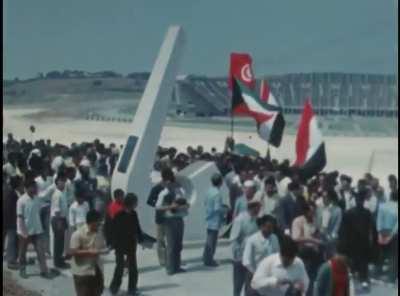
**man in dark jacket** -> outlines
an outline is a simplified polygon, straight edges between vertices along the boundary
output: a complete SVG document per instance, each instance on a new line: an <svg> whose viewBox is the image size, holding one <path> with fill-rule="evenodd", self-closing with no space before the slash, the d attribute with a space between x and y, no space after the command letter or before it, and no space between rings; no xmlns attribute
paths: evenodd
<svg viewBox="0 0 400 296"><path fill-rule="evenodd" d="M301 185L297 182L293 182L288 185L288 190L289 192L287 196L281 199L278 206L277 211L277 217L279 226L284 230L286 234L289 234L294 219L302 215L302 211L306 203L305 199L303 195L303 189Z"/></svg>
<svg viewBox="0 0 400 296"><path fill-rule="evenodd" d="M13 269L17 269L18 267L17 261L18 255L17 225L17 203L18 199L24 192L24 187L23 178L19 176L15 176L10 178L10 185L11 189L5 197L4 215L4 219L5 225L3 225L4 229L6 233L7 241L6 256L8 268Z"/></svg>
<svg viewBox="0 0 400 296"><path fill-rule="evenodd" d="M137 290L138 274L136 251L138 243L141 242L142 237L142 233L139 221L138 216L135 210L137 206L138 200L136 195L132 193L128 193L124 201L124 209L115 216L112 223L113 230L112 241L112 245L115 249L116 261L116 267L114 273L113 279L110 286L110 290L113 295L117 295L121 285L125 263L125 257L126 255L129 270L128 291L128 295L133 296L138 294Z"/></svg>
<svg viewBox="0 0 400 296"><path fill-rule="evenodd" d="M364 208L364 203L365 199L368 194L368 190L362 190L356 193L356 207L345 212L339 232L339 242L343 244L345 253L351 261L353 271L358 272L364 289L369 289L368 276L368 264L370 261L371 252L373 248L376 235L376 228L373 217L370 211Z"/></svg>

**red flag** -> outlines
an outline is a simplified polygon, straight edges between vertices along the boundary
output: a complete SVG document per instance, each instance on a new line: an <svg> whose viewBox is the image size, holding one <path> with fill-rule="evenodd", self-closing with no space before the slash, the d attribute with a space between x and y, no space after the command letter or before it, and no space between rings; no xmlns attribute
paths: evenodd
<svg viewBox="0 0 400 296"><path fill-rule="evenodd" d="M231 53L230 62L230 67L229 80L228 82L230 90L233 90L233 78L235 78L244 84L251 89L254 89L256 83L252 67L252 59L250 55L245 53Z"/></svg>
<svg viewBox="0 0 400 296"><path fill-rule="evenodd" d="M297 158L295 164L297 166L302 166L306 162L307 158L308 151L310 147L310 123L314 115L310 100L306 101L303 112L298 130L296 141L296 150Z"/></svg>
<svg viewBox="0 0 400 296"><path fill-rule="evenodd" d="M296 153L297 157L294 165L300 168L302 176L307 179L317 174L325 168L327 161L325 147L321 131L318 126L317 119L312 107L310 98L306 103L304 109L300 122L296 142Z"/></svg>
<svg viewBox="0 0 400 296"><path fill-rule="evenodd" d="M260 99L265 102L268 102L270 95L270 90L269 86L265 80L263 80L261 81L260 94Z"/></svg>

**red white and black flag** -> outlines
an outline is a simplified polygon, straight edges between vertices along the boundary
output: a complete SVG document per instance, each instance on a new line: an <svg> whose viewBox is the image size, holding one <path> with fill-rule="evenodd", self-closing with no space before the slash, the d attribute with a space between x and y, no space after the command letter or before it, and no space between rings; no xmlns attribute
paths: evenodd
<svg viewBox="0 0 400 296"><path fill-rule="evenodd" d="M236 79L240 81L250 89L254 89L256 84L254 73L252 67L252 59L250 55L246 53L231 53L230 60L230 65L228 85L230 90L233 90L233 79Z"/></svg>
<svg viewBox="0 0 400 296"><path fill-rule="evenodd" d="M265 80L261 81L260 94L261 101L266 103L267 108L269 106L273 107L266 110L273 116L270 119L263 122L259 125L258 130L260 137L275 147L279 147L282 141L284 130L286 123L282 112L281 111L281 107L276 99L270 90L269 86ZM280 110L278 111L272 111L271 109Z"/></svg>
<svg viewBox="0 0 400 296"><path fill-rule="evenodd" d="M306 180L318 174L325 168L327 161L325 146L321 132L318 126L317 119L312 107L311 101L307 100L305 104L304 110L301 118L296 141L296 153L297 157L294 166L299 168L301 176Z"/></svg>
<svg viewBox="0 0 400 296"><path fill-rule="evenodd" d="M272 131L267 139L261 129L270 122L274 124L276 121L277 116L281 111L280 107L274 106L260 100L260 99L252 90L247 87L241 82L234 78L233 80L232 101L232 115L245 116L252 117L256 122L259 136L263 139L270 142L273 145L277 147L280 145L282 137L282 131L284 126L284 122L279 131L275 133ZM277 138L271 138L275 134ZM272 127L277 129L279 127Z"/></svg>

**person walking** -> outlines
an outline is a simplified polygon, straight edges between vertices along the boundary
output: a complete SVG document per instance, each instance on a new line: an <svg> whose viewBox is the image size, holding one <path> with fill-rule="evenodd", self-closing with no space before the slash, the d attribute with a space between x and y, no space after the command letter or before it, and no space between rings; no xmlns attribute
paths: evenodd
<svg viewBox="0 0 400 296"><path fill-rule="evenodd" d="M247 269L247 273L245 289L245 296L255 296L259 295L257 291L253 290L250 285L254 274L260 262L265 258L280 251L280 247L278 237L273 233L275 224L275 219L269 215L265 215L257 219L257 223L259 230L258 232L249 237L246 243L243 256L242 265Z"/></svg>
<svg viewBox="0 0 400 296"><path fill-rule="evenodd" d="M69 268L69 265L65 261L63 256L64 252L65 235L68 228L68 214L69 210L68 205L68 196L66 190L65 191L66 177L59 173L55 181L56 189L51 197L51 223L54 237L53 244L53 259L55 268L64 269Z"/></svg>
<svg viewBox="0 0 400 296"><path fill-rule="evenodd" d="M252 235L258 231L257 223L257 219L261 207L260 203L256 201L248 202L247 211L241 214L234 219L232 228L230 236L230 240L232 244L233 258L233 296L240 296L244 287L246 280L247 271L245 267L242 262L243 258L243 255L247 239Z"/></svg>
<svg viewBox="0 0 400 296"><path fill-rule="evenodd" d="M368 264L369 264L374 243L374 239L376 236L376 226L371 212L364 207L365 198L369 193L364 189L356 193L356 207L345 212L341 226L339 230L339 243L342 243L345 249L345 253L349 258L351 260L352 270L359 273L360 280L361 280L363 289L368 290L369 288L369 273Z"/></svg>
<svg viewBox="0 0 400 296"><path fill-rule="evenodd" d="M385 259L389 259L390 264L389 267L389 280L394 283L398 277L398 192L392 192L391 195L390 200L380 206L378 211L377 224L378 237L379 253L379 260L378 265L381 272Z"/></svg>
<svg viewBox="0 0 400 296"><path fill-rule="evenodd" d="M205 203L206 212L207 234L206 244L204 249L203 256L203 262L205 266L213 267L217 267L218 263L214 260L214 256L216 251L218 240L219 231L223 224L224 216L227 213L223 204L223 198L221 192L221 188L223 183L223 179L221 175L217 173L218 174L213 175L211 179L212 187L208 190Z"/></svg>
<svg viewBox="0 0 400 296"><path fill-rule="evenodd" d="M113 232L112 239L112 245L115 251L116 261L116 265L110 287L110 290L113 295L117 295L121 285L125 263L125 257L128 267L128 296L135 296L139 295L137 288L138 278L137 255L136 255L138 243L142 240L142 231L140 225L138 216L135 210L138 204L138 199L136 195L132 193L128 193L124 201L124 209L115 216L112 223Z"/></svg>
<svg viewBox="0 0 400 296"><path fill-rule="evenodd" d="M25 184L25 189L26 193L19 198L17 204L17 231L19 238L19 258L20 276L23 278L28 278L26 271L26 264L27 266L26 256L29 244L32 243L36 251L40 267L40 274L43 278L50 279L52 278L47 267L45 251L43 245L43 228L40 215L41 208L45 198L42 196L47 196L54 192L54 187L52 186L47 189L42 195L38 195L38 188L36 183L33 179L28 179Z"/></svg>
<svg viewBox="0 0 400 296"><path fill-rule="evenodd" d="M4 210L4 224L3 226L6 233L7 240L6 253L7 267L10 269L18 269L18 248L17 225L17 204L18 200L24 193L24 187L23 178L17 175L10 178L10 192L4 197L5 201Z"/></svg>
<svg viewBox="0 0 400 296"><path fill-rule="evenodd" d="M101 216L95 209L88 212L86 219L86 224L77 230L72 235L70 245L70 254L72 257L71 266L76 294L78 296L101 296L104 290L104 281L101 256L107 253L105 241L102 233L100 230Z"/></svg>

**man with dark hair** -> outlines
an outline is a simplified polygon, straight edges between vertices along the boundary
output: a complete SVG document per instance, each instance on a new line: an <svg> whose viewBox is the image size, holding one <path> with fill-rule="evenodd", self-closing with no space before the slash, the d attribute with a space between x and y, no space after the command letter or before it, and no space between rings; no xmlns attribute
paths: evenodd
<svg viewBox="0 0 400 296"><path fill-rule="evenodd" d="M220 190L223 184L223 179L221 175L217 173L218 174L213 175L211 179L212 187L208 191L206 196L205 205L206 211L207 233L207 237L203 255L203 262L205 266L213 267L217 267L218 263L214 259L215 252L217 246L219 230L223 225L224 216L226 213L223 203L223 198Z"/></svg>
<svg viewBox="0 0 400 296"><path fill-rule="evenodd" d="M163 230L165 230L166 243L166 265L165 265L168 275L172 275L178 273L185 272L185 270L181 268L181 253L183 249L184 219L188 212L189 205L186 200L185 193L179 184L175 183L175 178L171 170L163 171L162 178L167 181L163 186L165 186L158 194L155 206L156 210L156 224L163 224Z"/></svg>
<svg viewBox="0 0 400 296"><path fill-rule="evenodd" d="M390 200L380 206L378 211L377 222L378 239L379 251L379 260L378 264L379 272L381 272L385 259L389 259L390 264L389 273L389 277L390 281L394 282L398 277L398 192L392 192Z"/></svg>
<svg viewBox="0 0 400 296"><path fill-rule="evenodd" d="M266 215L271 215L275 217L277 216L277 210L279 202L279 196L278 192L275 177L271 176L265 179L263 188L259 191L257 193L254 198L256 199L254 200L258 200L261 202L262 206L261 212Z"/></svg>
<svg viewBox="0 0 400 296"><path fill-rule="evenodd" d="M138 243L142 240L142 232L137 214L135 210L138 204L138 199L136 195L132 193L128 193L124 201L124 209L115 216L112 223L113 227L112 236L112 244L115 250L116 261L116 265L113 278L110 287L111 293L114 295L118 294L121 285L125 261L125 257L126 255L129 272L128 289L128 295L133 296L138 295L137 291L138 273L136 252Z"/></svg>
<svg viewBox="0 0 400 296"><path fill-rule="evenodd" d="M339 205L341 208L343 212L350 209L355 206L355 201L354 192L352 188L352 182L353 182L352 178L346 175L341 175L340 178L340 183L338 191L339 195Z"/></svg>
<svg viewBox="0 0 400 296"><path fill-rule="evenodd" d="M293 222L295 218L299 217L302 213L302 211L306 202L304 196L303 197L304 192L303 188L298 182L293 182L288 185L289 194L285 197L280 200L277 211L278 213L277 217L279 226L284 230L286 234L289 234Z"/></svg>
<svg viewBox="0 0 400 296"><path fill-rule="evenodd" d="M246 296L255 296L259 295L256 291L251 288L250 284L253 276L258 266L263 259L267 257L280 251L280 247L278 238L274 233L275 220L273 216L265 215L257 219L257 223L259 231L248 238L245 247L242 261L243 265L247 270L247 274L245 291Z"/></svg>
<svg viewBox="0 0 400 296"><path fill-rule="evenodd" d="M41 272L41 276L47 279L51 279L47 266L45 252L43 245L43 228L40 216L40 210L45 199L45 197L53 193L55 188L52 186L45 192L40 195L38 193L38 188L36 182L33 180L27 180L25 184L25 189L26 193L19 198L17 204L17 232L19 236L19 253L20 275L23 278L27 278L26 269L26 255L29 243L33 243L37 254Z"/></svg>
<svg viewBox="0 0 400 296"><path fill-rule="evenodd" d="M297 257L298 249L296 244L289 236L283 236L281 243L280 254L274 254L264 259L259 265L254 275L250 286L257 291L260 295L267 296L272 295L276 296L297 295L304 295L308 288L310 280L309 279L304 264L301 259Z"/></svg>
<svg viewBox="0 0 400 296"><path fill-rule="evenodd" d="M314 296L346 296L355 295L354 290L354 286L351 281L350 270L348 263L348 258L344 255L344 251L339 243L337 249L337 253L327 262L320 267L314 286Z"/></svg>
<svg viewBox="0 0 400 296"><path fill-rule="evenodd" d="M18 250L17 227L17 204L18 200L24 193L24 187L23 178L19 176L15 176L10 178L10 191L7 195L3 197L5 199L4 212L4 223L3 227L6 232L7 241L6 254L7 264L9 269L18 269L18 264L17 260L18 256Z"/></svg>
<svg viewBox="0 0 400 296"><path fill-rule="evenodd" d="M370 262L370 258L374 243L374 239L376 236L376 228L373 217L369 210L365 209L364 205L365 199L368 193L365 189L356 193L356 207L345 212L343 218L343 220L339 232L339 242L343 244L345 253L351 261L353 271L358 272L364 289L369 289L369 276L368 263Z"/></svg>
<svg viewBox="0 0 400 296"><path fill-rule="evenodd" d="M113 226L112 228L113 220L116 215L122 211L123 211L124 207L124 202L125 194L123 190L121 189L116 189L113 193L113 200L109 205L107 209L106 218L105 216L104 232L105 238L108 246L111 246L112 236Z"/></svg>
<svg viewBox="0 0 400 296"><path fill-rule="evenodd" d="M101 221L101 214L94 210L88 212L86 219L86 224L73 233L70 244L70 253L72 257L71 267L77 296L101 296L104 289L104 281L102 269L102 262L100 256L107 253L104 238L102 234L99 230Z"/></svg>
<svg viewBox="0 0 400 296"><path fill-rule="evenodd" d="M259 214L261 205L258 201L250 201L247 205L247 211L241 214L234 219L230 236L230 241L232 242L233 262L233 296L240 296L245 284L246 279L247 271L245 267L242 262L243 258L243 255L247 240L250 236L257 232L258 229L257 224L257 218Z"/></svg>
<svg viewBox="0 0 400 296"><path fill-rule="evenodd" d="M51 223L54 236L53 247L53 254L54 266L61 269L70 267L65 262L63 257L66 232L68 228L68 223L67 221L69 212L68 203L68 197L65 189L66 181L66 175L59 174L55 180L56 188L51 198Z"/></svg>
<svg viewBox="0 0 400 296"><path fill-rule="evenodd" d="M175 177L173 171L169 168L164 168L161 172L162 181L160 183L153 187L149 195L147 202L148 205L155 208L155 221L157 229L157 253L160 265L161 266L166 266L166 229L165 225L164 212L156 208L156 205L160 197L160 193L166 190L170 190L174 193L177 188L177 185L175 181Z"/></svg>
<svg viewBox="0 0 400 296"><path fill-rule="evenodd" d="M316 217L316 206L312 203L308 203L303 206L303 215L298 217L293 221L292 230L292 237L299 247L299 256L304 262L306 266L306 269L311 280L310 289L307 294L308 296L312 291L313 282L317 274L319 268L323 261L322 247L323 245L321 240Z"/></svg>

